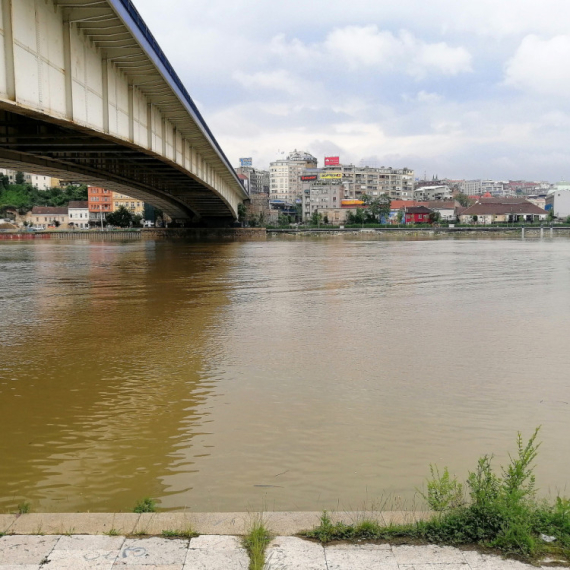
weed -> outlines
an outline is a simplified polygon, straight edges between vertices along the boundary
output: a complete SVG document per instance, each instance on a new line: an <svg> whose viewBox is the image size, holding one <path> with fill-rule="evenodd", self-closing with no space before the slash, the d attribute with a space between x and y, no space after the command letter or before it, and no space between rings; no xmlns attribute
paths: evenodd
<svg viewBox="0 0 570 570"><path fill-rule="evenodd" d="M492 471L492 456L485 455L479 459L476 470L469 473L467 480L470 502L464 502L462 486L450 477L446 468L441 475L437 467L430 466L432 478L428 482L428 492L424 497L433 509L439 512L429 520L407 525L385 527L373 520L363 520L355 524L333 523L325 511L318 526L304 535L324 543L336 540L373 540L406 537L439 544L475 544L498 549L508 554L515 554L529 561L534 561L547 554L554 555L570 561L570 498L557 497L554 503L537 500L533 462L536 458L539 445L535 442L539 432L538 427L525 445L520 432L517 436L517 456L511 456L509 465L501 469L502 477ZM541 535L555 537L554 541L546 542Z"/></svg>
<svg viewBox="0 0 570 570"><path fill-rule="evenodd" d="M464 502L463 485L457 481L456 477L451 477L447 467L445 467L442 474L440 474L438 467L430 464L431 479L427 479L427 495L418 490L419 494L424 498L432 510L437 511L443 511L460 507Z"/></svg>
<svg viewBox="0 0 570 570"><path fill-rule="evenodd" d="M137 501L137 502L133 510L134 513L149 513L156 512L156 501L151 498L147 497Z"/></svg>
<svg viewBox="0 0 570 570"><path fill-rule="evenodd" d="M162 536L166 538L192 538L200 535L189 528L188 528L184 530L162 530Z"/></svg>
<svg viewBox="0 0 570 570"><path fill-rule="evenodd" d="M111 528L106 534L109 536L117 536L120 534L118 530L114 528Z"/></svg>
<svg viewBox="0 0 570 570"><path fill-rule="evenodd" d="M249 570L263 570L265 563L265 551L271 539L271 535L265 525L261 516L260 516L254 520L248 532L243 539L243 544L249 555L250 559Z"/></svg>
<svg viewBox="0 0 570 570"><path fill-rule="evenodd" d="M25 501L17 505L18 513L19 514L25 514L30 513L31 509L31 503Z"/></svg>

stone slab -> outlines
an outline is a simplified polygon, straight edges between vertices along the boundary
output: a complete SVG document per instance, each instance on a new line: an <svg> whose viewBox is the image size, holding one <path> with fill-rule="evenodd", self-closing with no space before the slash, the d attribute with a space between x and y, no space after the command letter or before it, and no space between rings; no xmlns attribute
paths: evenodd
<svg viewBox="0 0 570 570"><path fill-rule="evenodd" d="M42 570L40 566L41 565L35 564L32 565L28 564L10 564L8 565L0 564L0 570Z"/></svg>
<svg viewBox="0 0 570 570"><path fill-rule="evenodd" d="M400 570L470 570L469 564L437 564L425 564L403 565L399 566Z"/></svg>
<svg viewBox="0 0 570 570"><path fill-rule="evenodd" d="M266 564L269 568L293 570L327 570L324 548L319 544L311 542L298 538L281 536L274 539L269 545L266 551Z"/></svg>
<svg viewBox="0 0 570 570"><path fill-rule="evenodd" d="M399 565L407 565L412 566L426 564L468 564L462 551L456 548L446 546L428 545L416 546L402 545L392 546L392 551Z"/></svg>
<svg viewBox="0 0 570 570"><path fill-rule="evenodd" d="M100 570L111 570L112 567L119 554L119 550L53 550L49 555L47 559L46 566L50 570L86 570L93 568Z"/></svg>
<svg viewBox="0 0 570 570"><path fill-rule="evenodd" d="M184 565L176 565L129 565L127 570L184 570ZM114 565L113 569L121 568L125 569L125 566L120 566ZM192 570L192 568L188 568L185 570Z"/></svg>
<svg viewBox="0 0 570 570"><path fill-rule="evenodd" d="M62 536L53 550L67 550L65 551L78 550L82 551L91 550L103 550L110 551L114 550L118 552L122 547L125 540L124 536L89 535L88 535L74 535L70 536Z"/></svg>
<svg viewBox="0 0 570 570"><path fill-rule="evenodd" d="M114 530L118 534L132 534L141 515L132 513L31 513L19 516L10 528L10 533L21 534L103 534Z"/></svg>
<svg viewBox="0 0 570 570"><path fill-rule="evenodd" d="M249 566L249 556L245 551L221 549L222 550L189 549L187 555L184 568L190 570L247 570Z"/></svg>
<svg viewBox="0 0 570 570"><path fill-rule="evenodd" d="M201 550L237 550L239 551L244 550L240 538L234 536L218 535L203 535L191 539L189 547L192 550L200 549Z"/></svg>
<svg viewBox="0 0 570 570"><path fill-rule="evenodd" d="M171 540L157 537L143 539L126 539L115 563L116 567L138 565L183 565L185 561L189 544L189 539L175 539Z"/></svg>
<svg viewBox="0 0 570 570"><path fill-rule="evenodd" d="M11 526L15 521L17 519L17 515L1 514L0 515L0 533L8 533Z"/></svg>
<svg viewBox="0 0 570 570"><path fill-rule="evenodd" d="M394 555L389 547L387 548L383 545L351 545L333 545L325 547L325 555L328 570L368 570L373 568L379 570L398 570L398 565Z"/></svg>
<svg viewBox="0 0 570 570"><path fill-rule="evenodd" d="M51 552L58 541L60 536L27 536L9 535L0 538L0 564L10 565L19 564L39 565Z"/></svg>

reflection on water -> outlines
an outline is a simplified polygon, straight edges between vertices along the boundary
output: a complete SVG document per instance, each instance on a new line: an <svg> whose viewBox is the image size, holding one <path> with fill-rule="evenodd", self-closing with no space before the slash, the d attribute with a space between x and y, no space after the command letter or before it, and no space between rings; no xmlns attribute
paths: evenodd
<svg viewBox="0 0 570 570"><path fill-rule="evenodd" d="M37 243L0 245L0 430L0 510L7 510L26 498L36 511L129 510L143 496L157 497L162 508L202 510L293 509L349 508L387 492L410 497L426 475L428 463L438 462L463 475L481 453L496 452L500 461L513 446L515 432L544 425L538 477L544 491L564 487L570 473L570 362L566 332L570 314L570 243L567 239L507 240L370 241L337 238L213 244L153 242L125 243Z"/></svg>

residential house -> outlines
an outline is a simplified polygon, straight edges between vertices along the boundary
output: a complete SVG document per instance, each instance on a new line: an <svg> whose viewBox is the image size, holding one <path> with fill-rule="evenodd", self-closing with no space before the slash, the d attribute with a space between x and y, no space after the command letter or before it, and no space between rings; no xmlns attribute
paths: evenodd
<svg viewBox="0 0 570 570"><path fill-rule="evenodd" d="M462 211L459 217L462 223L471 223L488 224L504 222L514 222L525 221L530 222L547 219L547 212L534 204L522 198L482 198L474 204Z"/></svg>
<svg viewBox="0 0 570 570"><path fill-rule="evenodd" d="M416 223L429 223L430 213L431 215L432 211L424 206L409 206L404 208L405 220L405 224Z"/></svg>
<svg viewBox="0 0 570 570"><path fill-rule="evenodd" d="M31 221L34 226L43 228L67 226L69 220L68 215L68 207L55 207L33 206L31 213Z"/></svg>
<svg viewBox="0 0 570 570"><path fill-rule="evenodd" d="M89 205L88 201L72 201L68 203L69 226L74 228L85 229L89 229Z"/></svg>

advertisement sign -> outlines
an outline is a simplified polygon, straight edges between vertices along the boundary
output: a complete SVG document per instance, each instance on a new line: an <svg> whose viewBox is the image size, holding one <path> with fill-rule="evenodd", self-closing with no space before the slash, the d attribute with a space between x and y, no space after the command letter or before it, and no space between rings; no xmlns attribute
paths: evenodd
<svg viewBox="0 0 570 570"><path fill-rule="evenodd" d="M301 180L304 181L318 180L317 179L317 175L304 175L306 176L301 176Z"/></svg>
<svg viewBox="0 0 570 570"><path fill-rule="evenodd" d="M339 156L334 156L330 157L325 157L324 160L324 165L327 166L335 166L340 164Z"/></svg>
<svg viewBox="0 0 570 570"><path fill-rule="evenodd" d="M322 174L320 178L323 179L341 179L342 177L342 173L328 173L326 174Z"/></svg>
<svg viewBox="0 0 570 570"><path fill-rule="evenodd" d="M243 167L249 166L250 168L252 165L252 158L250 157L248 158L240 158L240 166Z"/></svg>

